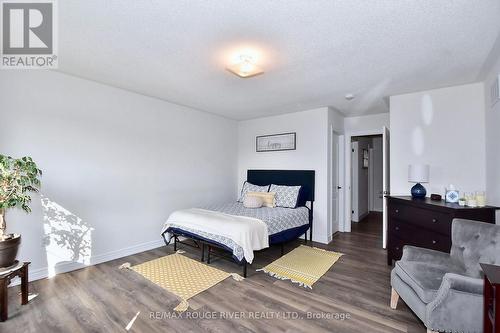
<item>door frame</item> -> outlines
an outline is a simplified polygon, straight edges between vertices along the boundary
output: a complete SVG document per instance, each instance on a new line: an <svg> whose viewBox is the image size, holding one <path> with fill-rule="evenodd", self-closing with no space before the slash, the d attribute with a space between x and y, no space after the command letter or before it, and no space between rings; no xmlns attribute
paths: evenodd
<svg viewBox="0 0 500 333"><path fill-rule="evenodd" d="M327 230L332 231L333 213L333 164L337 158L338 186L342 187L338 192L338 230L342 231L344 216L345 194L345 146L344 148L345 136L342 132L335 131L332 125L330 129L329 160L330 167L328 171L329 175L329 180L328 185L329 201L328 205L329 209L328 219L329 223ZM333 135L338 136L338 156L333 156ZM328 236L328 243L333 239L333 232L329 232Z"/></svg>
<svg viewBox="0 0 500 333"><path fill-rule="evenodd" d="M374 211L374 180L375 175L374 172L374 148L370 146L369 151L369 156L368 177L368 210L369 212Z"/></svg>
<svg viewBox="0 0 500 333"><path fill-rule="evenodd" d="M351 174L351 149L352 137L360 136L383 135L383 128L378 129L374 129L359 131L350 131L345 134L345 142L344 173L344 209L343 220L339 224L339 230L342 232L351 232L351 219L352 215L351 213L352 209L351 204L352 206L351 197L352 193Z"/></svg>

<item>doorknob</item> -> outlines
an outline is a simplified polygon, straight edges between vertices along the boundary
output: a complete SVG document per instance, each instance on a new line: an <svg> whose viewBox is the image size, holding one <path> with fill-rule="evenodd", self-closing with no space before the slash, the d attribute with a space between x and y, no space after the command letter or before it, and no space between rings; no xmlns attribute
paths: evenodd
<svg viewBox="0 0 500 333"><path fill-rule="evenodd" d="M337 189L342 189L342 187L341 186L337 186Z"/></svg>

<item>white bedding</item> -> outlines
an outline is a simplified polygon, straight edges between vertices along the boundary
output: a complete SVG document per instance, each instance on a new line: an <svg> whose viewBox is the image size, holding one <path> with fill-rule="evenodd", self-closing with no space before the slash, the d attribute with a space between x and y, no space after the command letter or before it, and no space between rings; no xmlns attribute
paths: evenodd
<svg viewBox="0 0 500 333"><path fill-rule="evenodd" d="M267 224L261 220L256 218L243 216L236 216L214 211L196 208L179 210L172 213L169 217L163 228L162 233L171 227L181 227L197 230L211 234L217 234L232 240L243 249L244 257L248 263L252 263L254 256L253 251L260 250L269 247L269 236ZM170 240L171 235L166 232L167 241Z"/></svg>

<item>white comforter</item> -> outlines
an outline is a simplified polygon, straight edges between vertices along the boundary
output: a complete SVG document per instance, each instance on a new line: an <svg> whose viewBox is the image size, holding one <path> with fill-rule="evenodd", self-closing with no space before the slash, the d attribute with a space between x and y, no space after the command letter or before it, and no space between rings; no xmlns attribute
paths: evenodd
<svg viewBox="0 0 500 333"><path fill-rule="evenodd" d="M213 211L196 208L179 210L172 213L169 217L163 228L162 233L170 227L183 227L223 236L230 239L243 248L244 257L248 263L252 263L254 256L253 251L263 249L269 247L269 237L267 225L260 219L241 216L237 216ZM166 233L168 242L171 234Z"/></svg>

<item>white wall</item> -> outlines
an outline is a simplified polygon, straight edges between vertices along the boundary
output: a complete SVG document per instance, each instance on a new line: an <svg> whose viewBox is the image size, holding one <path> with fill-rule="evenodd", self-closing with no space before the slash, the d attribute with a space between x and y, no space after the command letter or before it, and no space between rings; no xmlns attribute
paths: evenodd
<svg viewBox="0 0 500 333"><path fill-rule="evenodd" d="M346 117L344 120L344 127L346 134L348 133L351 135L359 135L380 134L384 126L389 128L390 118L389 113L384 113L380 114L368 115L363 116L351 117Z"/></svg>
<svg viewBox="0 0 500 333"><path fill-rule="evenodd" d="M324 243L328 243L328 211L329 207L328 198L328 167L329 109L325 107L306 111L238 122L238 181L239 189L246 178L246 170L251 169L279 169L316 170L313 235L313 240ZM264 152L256 153L255 136L280 133L285 132L297 132L297 149L293 151Z"/></svg>
<svg viewBox="0 0 500 333"><path fill-rule="evenodd" d="M161 226L172 210L210 203L214 200L226 201L236 199L237 123L230 120L93 82L50 71L2 71L0 78L0 109L2 124L0 134L0 152L17 157L27 155L32 157L44 172L42 180L42 204L39 196L33 197L33 214L27 215L18 211L9 211L7 217L8 231L23 234L19 259L32 261L32 278L40 278L47 274L79 267L83 263L87 264L111 259L163 245L160 236Z"/></svg>
<svg viewBox="0 0 500 333"><path fill-rule="evenodd" d="M409 164L430 164L430 183L425 185L428 195L435 193L444 194L446 185L453 184L461 191L485 190L485 132L484 91L482 83L471 84L395 96L390 97L391 153L391 195L409 195L412 184L407 182L407 170Z"/></svg>
<svg viewBox="0 0 500 333"><path fill-rule="evenodd" d="M486 145L486 186L488 203L500 207L500 129L500 101L492 106L490 102L490 88L497 76L500 75L500 55L496 63L489 72L485 81L485 101ZM500 211L497 211L497 224L500 224Z"/></svg>

